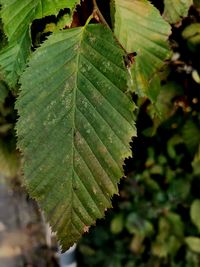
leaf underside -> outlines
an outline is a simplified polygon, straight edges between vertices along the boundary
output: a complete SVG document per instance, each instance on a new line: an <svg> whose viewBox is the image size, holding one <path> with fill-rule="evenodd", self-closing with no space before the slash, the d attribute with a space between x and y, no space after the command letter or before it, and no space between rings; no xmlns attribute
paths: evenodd
<svg viewBox="0 0 200 267"><path fill-rule="evenodd" d="M111 31L100 25L90 25L86 27L79 27L53 34L33 55L26 70L21 79L22 88L17 103L17 107L20 117L17 124L18 144L24 155L25 160L24 171L26 179L25 183L32 197L36 198L43 209L53 229L57 234L64 251L80 238L83 232L87 231L89 226L95 223L97 218L102 218L106 209L111 207L111 197L118 192L117 184L123 175L123 163L125 158L131 155L129 144L131 137L136 135L133 114L134 106L131 100L125 93L127 89L127 74L123 60L123 53L114 40Z"/></svg>
<svg viewBox="0 0 200 267"><path fill-rule="evenodd" d="M163 17L170 23L176 23L183 19L182 18L187 16L189 9L193 3L193 1L191 0L164 0L164 10Z"/></svg>
<svg viewBox="0 0 200 267"><path fill-rule="evenodd" d="M29 55L31 50L31 46L30 27L31 23L34 19L38 19L50 15L57 15L60 9L67 8L65 7L71 8L75 6L79 1L75 0L53 0L55 1L45 0L0 0L0 4L2 5L0 16L2 20L4 28L4 31L8 39L8 46L0 52L0 66L4 73L6 79L10 86L13 87L16 85L19 76L20 76L26 65L27 59Z"/></svg>
<svg viewBox="0 0 200 267"><path fill-rule="evenodd" d="M149 86L153 77L160 69L163 65L164 60L169 57L169 46L167 42L170 32L170 26L161 16L156 8L149 2L145 0L113 0L115 3L115 10L114 21L115 34L128 53L137 52L135 62L132 66L131 71L133 80L131 85L132 89L141 96L149 96Z"/></svg>

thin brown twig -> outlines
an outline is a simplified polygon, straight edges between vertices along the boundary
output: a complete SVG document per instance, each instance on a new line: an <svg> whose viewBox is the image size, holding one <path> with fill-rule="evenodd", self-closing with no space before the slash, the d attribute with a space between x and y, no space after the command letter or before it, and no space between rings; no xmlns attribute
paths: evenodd
<svg viewBox="0 0 200 267"><path fill-rule="evenodd" d="M110 27L102 14L97 4L96 0L93 0L93 13L95 18L96 16L97 15L100 21L109 28L110 28Z"/></svg>
<svg viewBox="0 0 200 267"><path fill-rule="evenodd" d="M110 26L109 25L105 19L98 6L96 0L93 0L93 17L95 18L99 17L98 18L102 24L103 24L111 30ZM113 37L114 37L116 41L122 49L124 51L125 55L126 59L125 57L125 61L128 60L128 53L121 43L120 43L118 39L112 31L113 35Z"/></svg>

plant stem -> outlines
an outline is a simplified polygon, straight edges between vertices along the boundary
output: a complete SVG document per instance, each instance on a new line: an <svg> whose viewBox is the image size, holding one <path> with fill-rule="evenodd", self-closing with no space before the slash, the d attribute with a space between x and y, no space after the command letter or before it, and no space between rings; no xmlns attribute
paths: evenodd
<svg viewBox="0 0 200 267"><path fill-rule="evenodd" d="M102 14L97 4L96 0L93 0L93 14L94 18L97 16L101 22L103 24L109 28L110 29L111 29L109 25ZM126 50L119 41L113 32L112 32L115 39L124 52L125 54L126 59L128 55L128 54Z"/></svg>
<svg viewBox="0 0 200 267"><path fill-rule="evenodd" d="M97 15L100 21L109 28L110 28L110 27L102 14L97 4L96 0L93 0L93 12L94 16Z"/></svg>

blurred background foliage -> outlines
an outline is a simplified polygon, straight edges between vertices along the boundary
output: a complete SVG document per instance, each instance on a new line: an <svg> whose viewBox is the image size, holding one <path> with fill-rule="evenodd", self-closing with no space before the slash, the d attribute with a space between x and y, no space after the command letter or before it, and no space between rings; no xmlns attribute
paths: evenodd
<svg viewBox="0 0 200 267"><path fill-rule="evenodd" d="M175 23L172 27L172 34L170 38L170 42L173 52L171 57L159 75L160 79L154 88L158 99L153 103L147 99L134 97L138 107L137 112L137 118L138 138L134 139L133 152L133 159L127 159L125 166L126 178L120 183L120 196L114 197L113 202L114 209L107 212L105 220L98 221L96 226L91 229L89 234L84 236L78 246L78 252L79 266L84 267L165 267L200 267L200 261L200 135L200 49L200 4L198 0L195 5L190 8L188 16L180 22L181 17L174 13L171 6L169 7L171 1L166 0L164 5L159 1L153 1L170 23Z"/></svg>

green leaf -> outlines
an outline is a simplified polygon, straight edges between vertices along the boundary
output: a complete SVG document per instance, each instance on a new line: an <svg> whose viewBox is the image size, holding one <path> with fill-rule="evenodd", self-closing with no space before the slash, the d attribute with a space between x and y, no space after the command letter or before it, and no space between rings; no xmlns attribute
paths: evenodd
<svg viewBox="0 0 200 267"><path fill-rule="evenodd" d="M121 214L118 214L112 219L110 227L111 231L113 234L117 234L121 233L124 227L124 219L123 214L119 213Z"/></svg>
<svg viewBox="0 0 200 267"><path fill-rule="evenodd" d="M57 22L58 23L52 23L52 22L48 24L46 24L45 28L43 32L43 33L56 32L57 32L66 28L66 27L70 28L71 24L72 24L74 11L76 9L72 9L69 13L63 15Z"/></svg>
<svg viewBox="0 0 200 267"><path fill-rule="evenodd" d="M200 144L197 152L192 162L193 171L194 175L200 175Z"/></svg>
<svg viewBox="0 0 200 267"><path fill-rule="evenodd" d="M36 18L40 18L51 15L57 15L61 9L67 8L71 9L75 7L76 4L80 3L80 0L43 0L38 0L36 1L35 2L37 3L36 15L35 16ZM32 1L33 3L34 1L33 0Z"/></svg>
<svg viewBox="0 0 200 267"><path fill-rule="evenodd" d="M25 160L24 171L26 178L26 184L31 196L38 200L53 228L57 233L63 249L66 249L81 237L82 233L87 231L90 225L95 223L95 219L103 217L106 209L111 206L110 197L118 192L117 184L123 175L123 160L131 154L129 143L132 136L136 135L133 112L134 106L130 98L124 93L127 89L127 74L123 60L123 53L114 39L110 30L100 25L90 25L86 27L79 27L53 34L33 55L26 70L21 79L22 88L17 103L17 107L20 117L17 125L18 143L24 155Z"/></svg>
<svg viewBox="0 0 200 267"><path fill-rule="evenodd" d="M197 151L198 147L198 146L200 143L200 129L198 125L194 121L190 120L188 120L184 125L182 130L182 134L184 142L186 145L190 153L193 154Z"/></svg>
<svg viewBox="0 0 200 267"><path fill-rule="evenodd" d="M190 216L193 223L198 229L200 232L200 201L199 199L195 199L197 200L194 200L191 206L190 211Z"/></svg>
<svg viewBox="0 0 200 267"><path fill-rule="evenodd" d="M169 119L174 115L177 109L174 99L179 96L183 94L183 92L182 88L179 84L174 82L169 81L163 85L158 85L157 90L159 93L155 102L155 98L154 100L154 104L149 105L148 110L147 110L154 123L153 127L149 128L145 131L145 134L151 135L155 134L157 129L160 125L162 123ZM174 156L175 157L177 156L175 152L174 148L172 148ZM171 147L167 146L169 151L170 149L171 151ZM150 98L152 102L153 102L153 98ZM149 90L152 91L152 89Z"/></svg>
<svg viewBox="0 0 200 267"><path fill-rule="evenodd" d="M193 0L164 0L164 11L163 16L169 23L173 24L178 22L183 19L182 18L187 16L188 14L189 9L193 3Z"/></svg>
<svg viewBox="0 0 200 267"><path fill-rule="evenodd" d="M17 82L18 78L21 74L24 69L25 68L27 59L30 53L31 40L28 34L24 34L24 36L20 39L18 43L16 42L4 48L0 53L0 64L5 76L5 78L8 83L10 87L14 88Z"/></svg>
<svg viewBox="0 0 200 267"><path fill-rule="evenodd" d="M149 221L145 220L142 218L136 213L132 212L127 217L126 221L126 225L125 225L129 233L138 235L143 236L143 237L152 235L153 231L153 227L151 223Z"/></svg>
<svg viewBox="0 0 200 267"><path fill-rule="evenodd" d="M166 257L170 255L174 256L176 254L182 243L182 239L184 236L184 225L182 221L180 216L177 214L172 212L168 212L165 216L166 217L160 217L159 222L159 231L155 241L153 244L152 249L152 253L157 256L160 257Z"/></svg>
<svg viewBox="0 0 200 267"><path fill-rule="evenodd" d="M114 28L115 34L128 53L137 52L137 55L131 69L132 77L132 89L141 96L149 96L149 87L154 76L161 68L165 59L169 58L169 47L167 41L170 34L170 26L161 16L156 8L151 5L151 3L145 0L115 0L115 14L114 18L115 22ZM151 99L151 92L150 97Z"/></svg>
<svg viewBox="0 0 200 267"><path fill-rule="evenodd" d="M192 77L195 82L199 84L200 84L200 76L197 70L194 69L192 72ZM199 35L199 37L200 37L200 36ZM200 42L200 39L199 40Z"/></svg>
<svg viewBox="0 0 200 267"><path fill-rule="evenodd" d="M18 78L21 74L25 67L27 59L30 53L31 49L31 45L30 28L31 22L35 19L41 18L48 15L57 15L60 9L67 7L71 8L79 1L72 0L68 1L64 0L49 1L49 0L8 0L0 0L0 4L2 5L2 9L0 15L1 16L4 28L4 31L8 39L8 46L0 52L0 57L1 67L10 86L13 87L16 85Z"/></svg>
<svg viewBox="0 0 200 267"><path fill-rule="evenodd" d="M2 19L5 33L8 39L8 46L1 51L0 56L1 67L6 77L7 81L11 87L14 87L17 82L19 76L22 72L25 67L26 61L28 56L30 52L31 45L31 41L29 31L29 26L34 17L35 7L35 2L31 0L22 1L18 0L4 0L6 1L1 1L2 9L0 14Z"/></svg>
<svg viewBox="0 0 200 267"><path fill-rule="evenodd" d="M187 40L187 44L190 50L194 52L197 50L200 44L200 23L192 23L185 28L182 33L182 37Z"/></svg>
<svg viewBox="0 0 200 267"><path fill-rule="evenodd" d="M168 212L166 216L167 219L170 224L171 232L176 236L180 238L182 238L184 235L184 224L180 215L173 212Z"/></svg>
<svg viewBox="0 0 200 267"><path fill-rule="evenodd" d="M196 35L200 35L200 23L193 23L189 25L183 30L182 35L183 38L186 39L186 40L196 36Z"/></svg>
<svg viewBox="0 0 200 267"><path fill-rule="evenodd" d="M190 237L185 238L185 241L188 246L193 252L200 253L200 238L196 237L194 237L190 236Z"/></svg>
<svg viewBox="0 0 200 267"><path fill-rule="evenodd" d="M168 119L169 118L175 113L176 109L176 108L173 101L174 98L183 94L183 92L182 88L178 83L169 81L161 87L160 92L157 99L156 106L157 109L160 114L160 121L162 122Z"/></svg>
<svg viewBox="0 0 200 267"><path fill-rule="evenodd" d="M178 179L176 178L175 180L171 181L170 186L168 190L168 192L169 198L177 200L181 200L181 201L186 199L190 193L191 186L191 182L186 180ZM174 178L173 176L172 180ZM171 179L169 178L168 178L169 180Z"/></svg>

